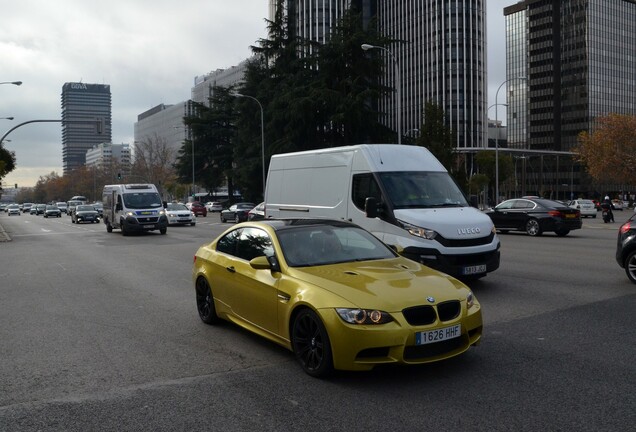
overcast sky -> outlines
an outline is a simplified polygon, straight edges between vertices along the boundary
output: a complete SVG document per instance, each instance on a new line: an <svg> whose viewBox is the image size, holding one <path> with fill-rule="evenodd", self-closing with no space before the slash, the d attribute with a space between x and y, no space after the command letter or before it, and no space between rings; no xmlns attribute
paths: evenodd
<svg viewBox="0 0 636 432"><path fill-rule="evenodd" d="M19 123L36 119L59 119L61 115L60 97L63 84L67 82L101 83L110 85L112 101L113 143L132 143L137 115L161 103L172 104L189 99L195 76L203 75L217 69L236 65L252 54L248 47L264 36L269 0L188 0L181 2L170 0L111 0L107 1L73 0L16 0L3 3L0 30L0 82L21 80L22 86L0 85L0 117L15 117L13 121L0 119L0 136ZM59 123L33 123L17 129L8 136L4 146L17 154L17 169L3 179L6 185L34 186L39 177L55 172L62 176L61 130ZM503 7L514 4L517 0L487 0L488 37L488 79L489 105L493 104L497 89L505 79L505 53ZM498 117L505 118L502 108Z"/></svg>

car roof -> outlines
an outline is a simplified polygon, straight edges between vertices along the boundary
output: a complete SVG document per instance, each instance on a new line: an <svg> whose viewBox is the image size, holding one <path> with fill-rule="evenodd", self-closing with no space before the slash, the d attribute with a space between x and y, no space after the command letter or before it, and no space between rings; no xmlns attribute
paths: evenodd
<svg viewBox="0 0 636 432"><path fill-rule="evenodd" d="M268 219L251 222L248 223L256 225L262 224L267 225L276 231L280 231L299 227L312 225L319 226L347 227L356 226L356 225L347 221L327 219L315 218L284 218L279 219Z"/></svg>

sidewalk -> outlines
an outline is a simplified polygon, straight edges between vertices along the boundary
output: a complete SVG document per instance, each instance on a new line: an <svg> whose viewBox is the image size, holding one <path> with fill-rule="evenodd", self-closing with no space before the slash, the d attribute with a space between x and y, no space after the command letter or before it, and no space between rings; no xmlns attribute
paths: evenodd
<svg viewBox="0 0 636 432"><path fill-rule="evenodd" d="M6 242L11 241L11 240L10 236L6 232L1 224L0 225L0 242Z"/></svg>

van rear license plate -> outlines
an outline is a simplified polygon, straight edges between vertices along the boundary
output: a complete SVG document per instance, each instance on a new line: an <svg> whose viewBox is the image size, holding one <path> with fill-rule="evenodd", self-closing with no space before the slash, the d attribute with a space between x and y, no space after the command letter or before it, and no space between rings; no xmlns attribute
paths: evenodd
<svg viewBox="0 0 636 432"><path fill-rule="evenodd" d="M415 335L416 338L415 343L417 345L429 344L451 339L456 338L461 336L461 324L456 325L452 326L424 332L417 332Z"/></svg>
<svg viewBox="0 0 636 432"><path fill-rule="evenodd" d="M464 275L468 275L484 273L486 272L487 268L485 264L481 264L483 265L467 266L462 269L462 274Z"/></svg>

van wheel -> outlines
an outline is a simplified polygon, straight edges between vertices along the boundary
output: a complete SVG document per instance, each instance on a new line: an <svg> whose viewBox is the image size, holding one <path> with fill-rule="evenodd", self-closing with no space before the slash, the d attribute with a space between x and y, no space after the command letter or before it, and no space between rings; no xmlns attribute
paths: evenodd
<svg viewBox="0 0 636 432"><path fill-rule="evenodd" d="M106 227L108 233L112 233L112 231L113 229L111 224L107 222Z"/></svg>
<svg viewBox="0 0 636 432"><path fill-rule="evenodd" d="M160 229L160 234L165 235L167 232L167 228L164 228Z"/></svg>
<svg viewBox="0 0 636 432"><path fill-rule="evenodd" d="M123 236L128 236L129 234L128 230L127 230L125 222L122 222L121 227L121 231Z"/></svg>

